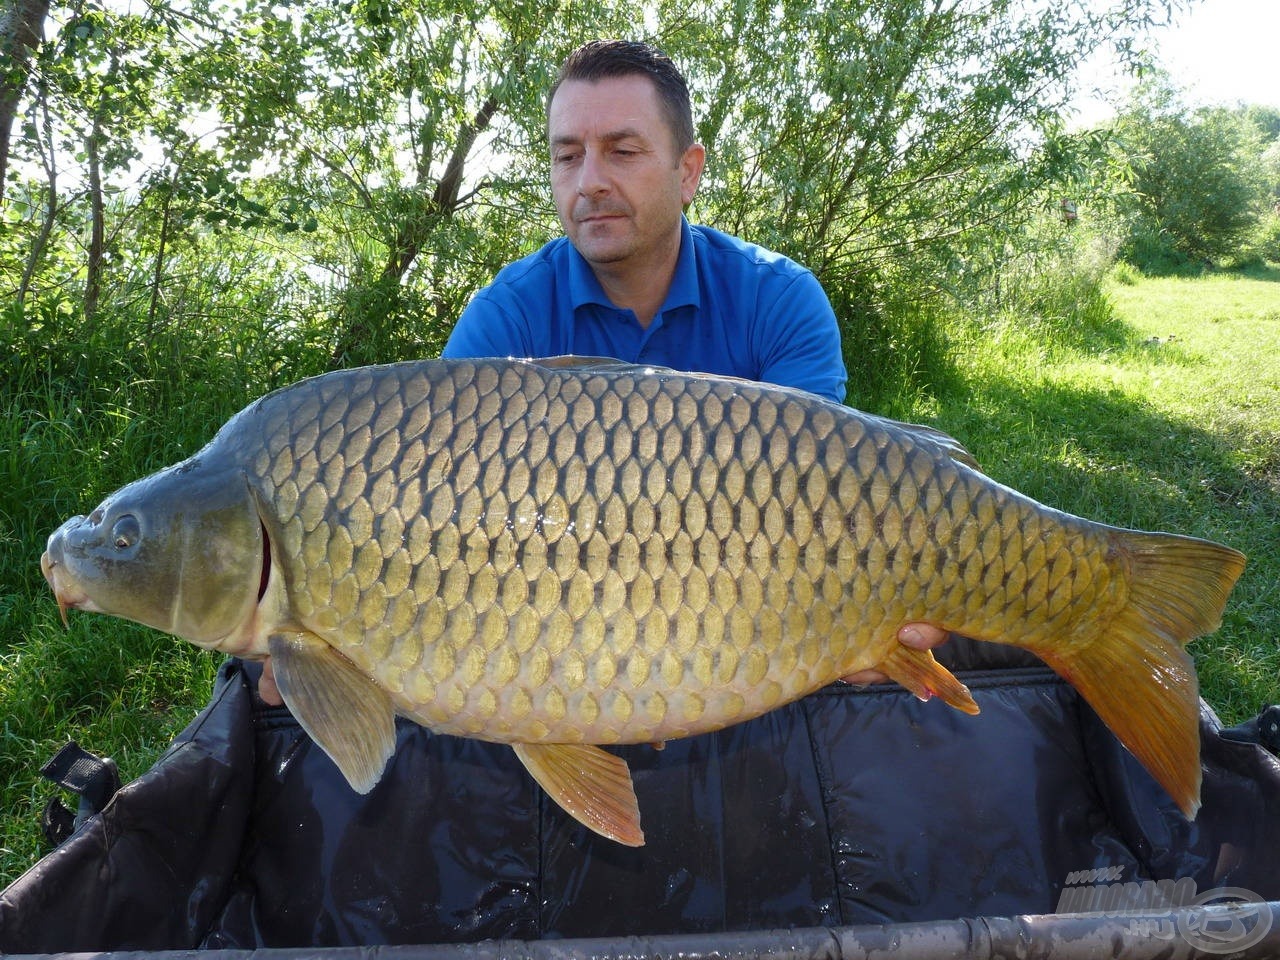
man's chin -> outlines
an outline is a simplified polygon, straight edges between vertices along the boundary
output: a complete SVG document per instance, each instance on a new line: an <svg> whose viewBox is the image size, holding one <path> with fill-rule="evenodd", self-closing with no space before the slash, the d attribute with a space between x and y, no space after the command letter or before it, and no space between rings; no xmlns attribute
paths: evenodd
<svg viewBox="0 0 1280 960"><path fill-rule="evenodd" d="M607 244L588 242L583 243L580 239L574 243L575 248L590 264L597 265L615 264L627 259L631 252L628 246L620 244Z"/></svg>
<svg viewBox="0 0 1280 960"><path fill-rule="evenodd" d="M623 218L606 218L596 221L589 221L578 224L572 238L575 247L589 262L602 264L615 263L626 258L634 251L635 239L630 223Z"/></svg>

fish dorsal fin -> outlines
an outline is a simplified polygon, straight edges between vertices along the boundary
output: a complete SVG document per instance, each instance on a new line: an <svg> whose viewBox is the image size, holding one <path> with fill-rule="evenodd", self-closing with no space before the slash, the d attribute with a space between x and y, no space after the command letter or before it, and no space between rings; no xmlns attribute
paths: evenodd
<svg viewBox="0 0 1280 960"><path fill-rule="evenodd" d="M570 355L541 358L529 358L524 361L544 368L586 372L664 374L678 373L673 368L623 361L616 358ZM858 411L858 415L872 421L878 421L893 430L909 433L940 448L952 459L980 472L981 468L975 459L958 440L943 431L933 427L892 419ZM693 379L722 381L786 392L807 400L819 400L825 403L834 402L803 389L762 383L738 377L683 371L680 375Z"/></svg>
<svg viewBox="0 0 1280 960"><path fill-rule="evenodd" d="M528 358L524 361L544 368L586 372L664 374L678 373L673 368L625 361L616 358L570 355L561 355L547 358ZM925 425L905 422L858 411L859 415L873 421L878 421L894 430L910 433L939 447L953 460L982 472L976 460L958 440L941 430ZM833 402L800 388L761 383L743 378L684 371L681 375L692 379L717 380L787 392L805 399L816 399L828 403Z"/></svg>
<svg viewBox="0 0 1280 960"><path fill-rule="evenodd" d="M930 426L891 419L877 416L876 419L897 430L904 431L923 439L941 448L953 460L980 472L984 472L972 454L955 438L943 431Z"/></svg>
<svg viewBox="0 0 1280 960"><path fill-rule="evenodd" d="M630 367L635 365L617 358L568 354L550 357L528 358L527 362L543 367L553 369L591 369L605 367Z"/></svg>
<svg viewBox="0 0 1280 960"><path fill-rule="evenodd" d="M562 355L548 358L531 358L527 362L549 369L564 369L585 372L595 371L608 372L639 371L655 373L673 373L677 372L669 367L625 361L616 358L589 356Z"/></svg>
<svg viewBox="0 0 1280 960"><path fill-rule="evenodd" d="M355 791L366 794L378 782L395 747L394 709L387 694L345 657L317 635L307 632L271 635L268 642L276 682L283 700L308 735L334 762Z"/></svg>
<svg viewBox="0 0 1280 960"><path fill-rule="evenodd" d="M643 845L644 840L639 821L639 810L628 766L624 760L598 747L584 744L518 744L512 744L516 754L534 779L565 811L594 832L624 845L636 847Z"/></svg>

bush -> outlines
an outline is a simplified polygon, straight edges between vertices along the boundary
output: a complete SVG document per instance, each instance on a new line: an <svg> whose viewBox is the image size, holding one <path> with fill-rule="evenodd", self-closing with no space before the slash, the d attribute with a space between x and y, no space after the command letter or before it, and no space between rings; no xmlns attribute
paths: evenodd
<svg viewBox="0 0 1280 960"><path fill-rule="evenodd" d="M1194 261L1186 254L1179 250L1172 239L1157 232L1136 229L1119 248L1119 258L1144 274L1150 276L1192 276L1201 274L1209 264Z"/></svg>
<svg viewBox="0 0 1280 960"><path fill-rule="evenodd" d="M849 283L832 283L827 291L841 326L843 352L848 375L847 402L855 407L903 419L927 402L947 393L953 386L955 374L945 335L945 312L932 300L895 301L891 286L879 291Z"/></svg>
<svg viewBox="0 0 1280 960"><path fill-rule="evenodd" d="M1132 229L1121 255L1148 273L1182 273L1204 266L1226 265L1235 259L1253 233L1269 193L1261 132L1244 109L1186 108L1166 77L1157 76L1153 82L1140 86L1129 106L1118 116L1112 128L1117 162L1124 169L1129 188L1121 203Z"/></svg>
<svg viewBox="0 0 1280 960"><path fill-rule="evenodd" d="M964 263L955 293L962 312L986 328L1029 333L1046 343L1081 346L1112 338L1113 313L1102 284L1113 270L1118 242L1112 228L1087 212L1072 225L1064 225L1056 211L1048 208L1028 224L1016 239L978 253Z"/></svg>
<svg viewBox="0 0 1280 960"><path fill-rule="evenodd" d="M1272 263L1280 264L1280 213L1273 213L1260 222L1250 247L1251 251L1261 260Z"/></svg>
<svg viewBox="0 0 1280 960"><path fill-rule="evenodd" d="M1118 260L1106 276L1111 282L1125 286L1136 286L1140 281L1143 275L1133 264L1124 260Z"/></svg>

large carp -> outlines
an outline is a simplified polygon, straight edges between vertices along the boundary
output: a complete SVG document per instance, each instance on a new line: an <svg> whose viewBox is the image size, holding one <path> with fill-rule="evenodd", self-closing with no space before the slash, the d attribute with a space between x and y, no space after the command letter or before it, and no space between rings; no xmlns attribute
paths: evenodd
<svg viewBox="0 0 1280 960"><path fill-rule="evenodd" d="M359 792L376 784L393 750L396 713L443 733L509 743L537 782L584 825L625 844L643 842L626 762L595 745L666 741L744 721L857 671L875 667L913 691L976 713L969 691L930 655L899 644L895 633L904 622L925 621L969 636L1031 649L1074 685L1190 817L1199 806L1198 695L1186 641L1215 629L1245 558L1228 547L1189 537L1117 529L1052 510L984 476L955 441L933 430L881 419L792 389L606 361L562 359L425 361L334 372L268 394L238 414L194 457L112 493L90 516L70 519L50 537L41 565L62 607L112 613L240 657L271 658L281 695L301 724Z"/></svg>

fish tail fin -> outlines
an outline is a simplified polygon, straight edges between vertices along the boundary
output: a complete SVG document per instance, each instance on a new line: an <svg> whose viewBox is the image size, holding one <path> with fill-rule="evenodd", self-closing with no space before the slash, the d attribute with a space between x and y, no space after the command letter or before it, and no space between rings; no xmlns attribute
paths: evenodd
<svg viewBox="0 0 1280 960"><path fill-rule="evenodd" d="M1212 542L1167 534L1114 531L1113 546L1125 559L1129 570L1128 603L1090 639L1054 649L1029 647L1077 689L1112 731L1172 797L1187 818L1193 820L1200 806L1199 701L1197 677L1185 644L1218 628L1229 593L1243 570L1245 559L1239 552Z"/></svg>

